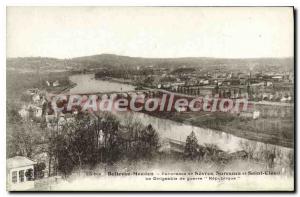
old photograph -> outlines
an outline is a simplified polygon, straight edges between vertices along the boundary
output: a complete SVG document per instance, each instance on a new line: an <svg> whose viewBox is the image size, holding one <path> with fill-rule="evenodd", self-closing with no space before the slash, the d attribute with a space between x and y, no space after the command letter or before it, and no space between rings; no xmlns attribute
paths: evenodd
<svg viewBox="0 0 300 197"><path fill-rule="evenodd" d="M7 6L6 12L6 191L294 191L295 135L294 11L293 7L84 7L61 7Z"/></svg>

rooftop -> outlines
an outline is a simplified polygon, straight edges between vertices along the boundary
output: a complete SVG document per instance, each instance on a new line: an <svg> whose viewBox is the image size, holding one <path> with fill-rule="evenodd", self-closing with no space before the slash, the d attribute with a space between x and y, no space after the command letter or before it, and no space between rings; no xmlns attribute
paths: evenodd
<svg viewBox="0 0 300 197"><path fill-rule="evenodd" d="M35 164L37 163L33 161L26 157L22 156L17 156L7 159L7 167L8 169L21 167Z"/></svg>

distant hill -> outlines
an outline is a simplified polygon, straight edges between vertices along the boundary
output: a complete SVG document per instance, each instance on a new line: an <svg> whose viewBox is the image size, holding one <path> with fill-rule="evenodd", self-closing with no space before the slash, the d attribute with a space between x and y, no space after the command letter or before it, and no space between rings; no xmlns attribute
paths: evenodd
<svg viewBox="0 0 300 197"><path fill-rule="evenodd" d="M7 70L17 70L31 72L35 72L38 70L42 72L50 72L82 70L95 70L105 68L114 68L133 69L147 67L167 68L174 69L182 67L192 67L207 70L214 70L219 69L220 71L233 70L239 70L243 71L247 70L258 71L293 71L293 58L261 58L239 59L212 58L206 57L196 57L174 58L147 58L123 56L111 54L102 54L100 55L87 56L68 59L61 59L42 57L40 57L7 58Z"/></svg>

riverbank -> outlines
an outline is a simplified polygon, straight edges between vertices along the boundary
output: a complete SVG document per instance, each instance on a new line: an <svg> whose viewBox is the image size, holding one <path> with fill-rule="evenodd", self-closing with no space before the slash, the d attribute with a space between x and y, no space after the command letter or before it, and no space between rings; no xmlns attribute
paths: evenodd
<svg viewBox="0 0 300 197"><path fill-rule="evenodd" d="M136 85L132 80L128 79L113 78L111 77L99 78L95 77L95 80L109 81L112 82L124 84L135 86Z"/></svg>
<svg viewBox="0 0 300 197"><path fill-rule="evenodd" d="M293 148L294 144L294 126L292 122L286 124L290 126L288 130L278 130L270 128L264 127L266 128L259 127L260 123L264 123L269 120L264 119L260 119L256 120L252 119L240 118L235 115L227 113L215 112L156 112L143 112L149 115L163 119L171 120L180 123L198 127L203 128L212 129L220 132L224 132L230 134L243 138L250 140L281 146L289 148ZM273 121L279 121L278 119Z"/></svg>

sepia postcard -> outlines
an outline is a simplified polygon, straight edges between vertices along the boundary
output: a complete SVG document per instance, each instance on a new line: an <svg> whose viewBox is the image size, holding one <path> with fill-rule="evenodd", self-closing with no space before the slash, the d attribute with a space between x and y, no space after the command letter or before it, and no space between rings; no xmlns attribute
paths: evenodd
<svg viewBox="0 0 300 197"><path fill-rule="evenodd" d="M294 37L294 7L288 7L57 7L9 6L6 10L7 15L6 26L6 185L7 191L294 191L295 100Z"/></svg>

